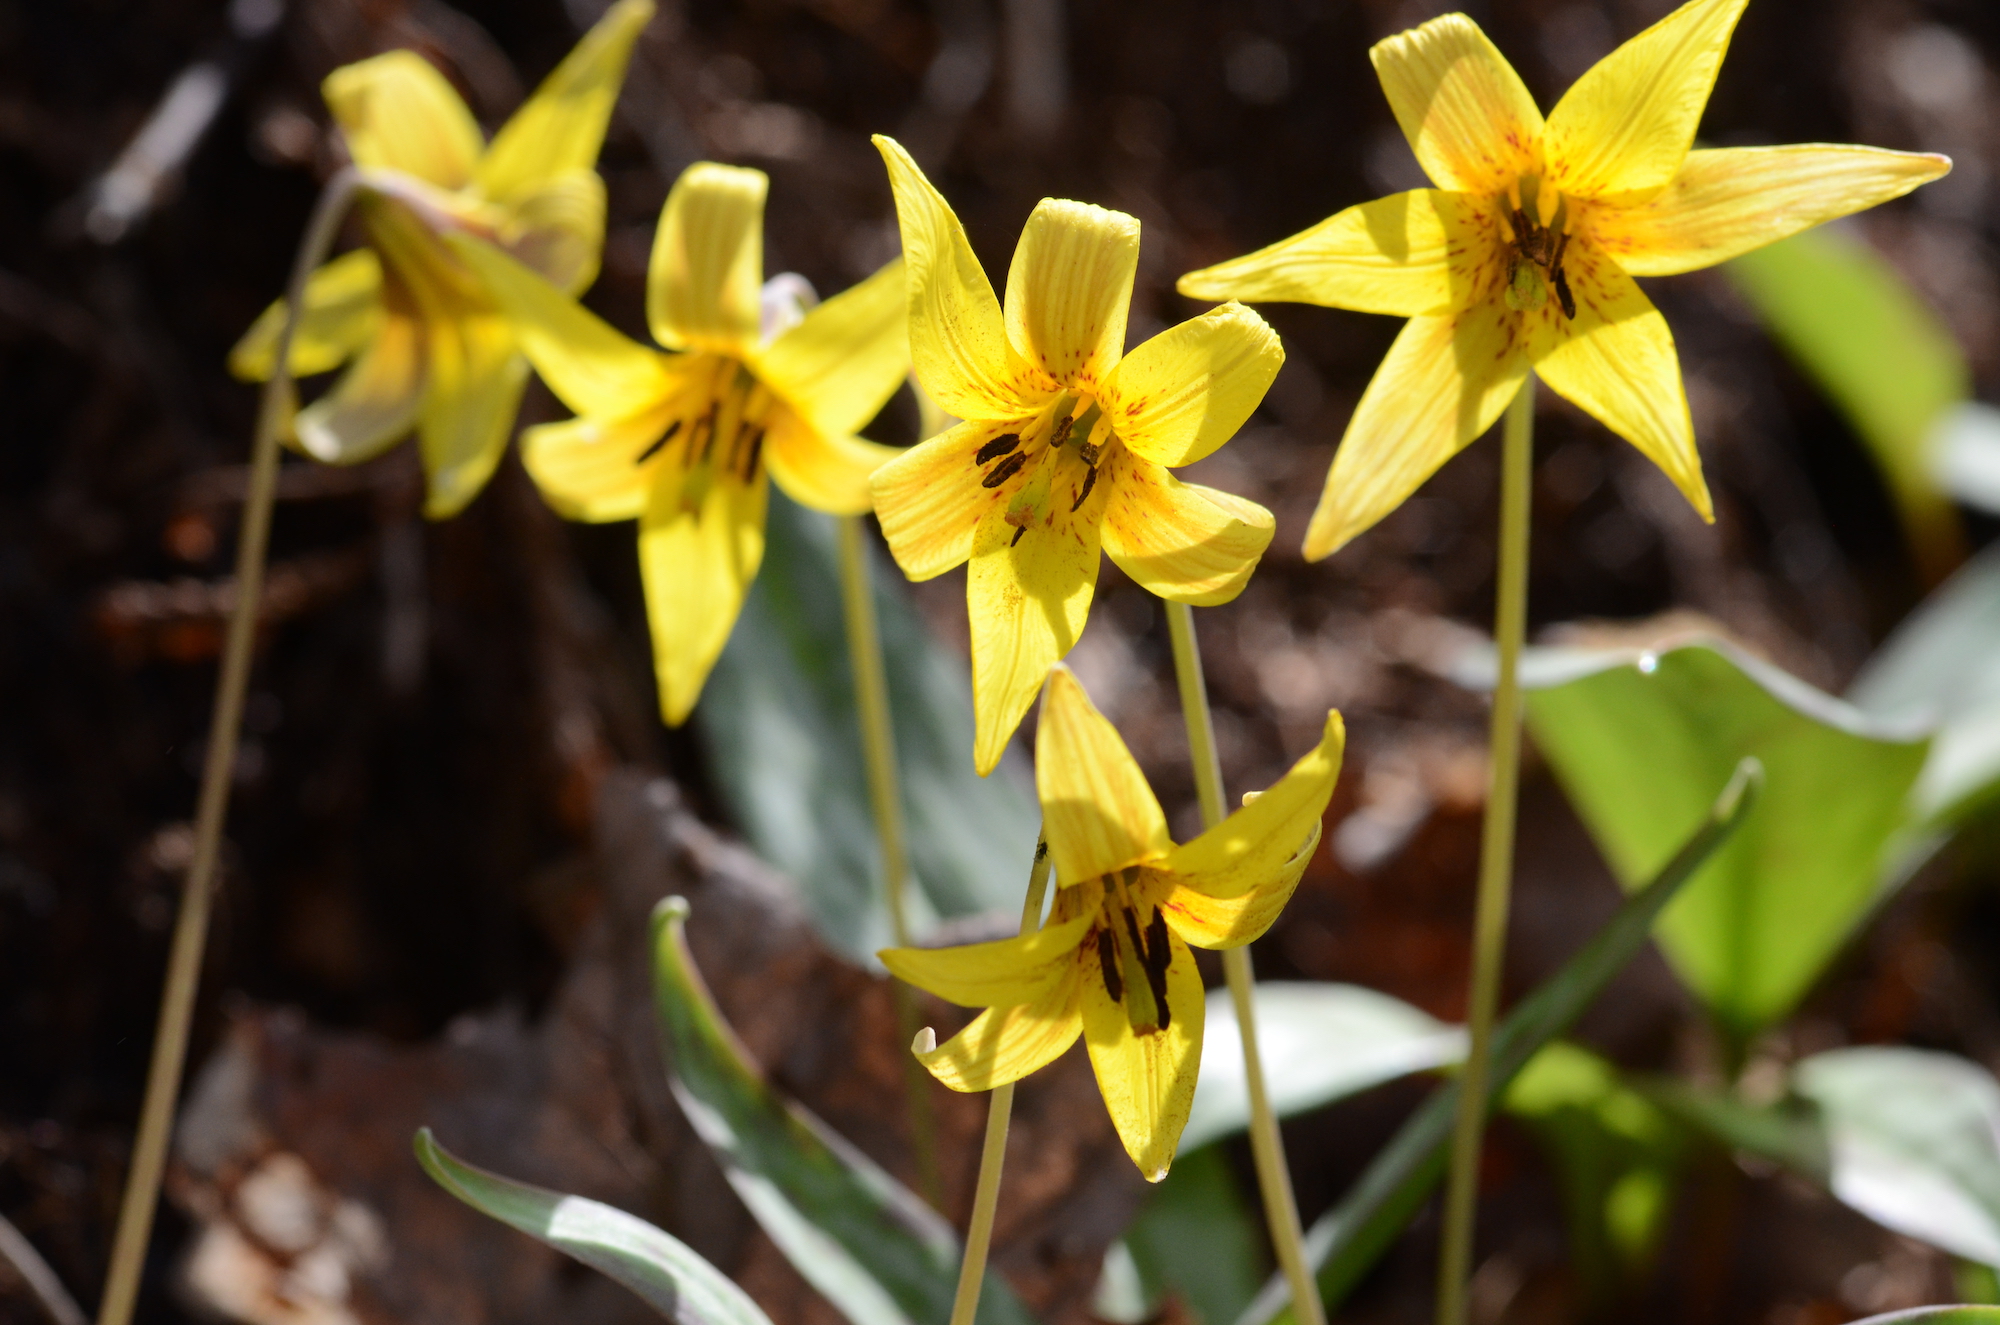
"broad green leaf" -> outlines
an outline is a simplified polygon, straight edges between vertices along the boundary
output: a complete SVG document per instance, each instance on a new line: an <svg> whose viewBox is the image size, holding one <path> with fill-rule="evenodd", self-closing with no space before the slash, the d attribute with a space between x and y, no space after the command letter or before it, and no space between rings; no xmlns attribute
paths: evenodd
<svg viewBox="0 0 2000 1325"><path fill-rule="evenodd" d="M644 1220L598 1202L517 1182L464 1163L437 1143L428 1127L417 1132L413 1145L420 1164L441 1187L474 1208L594 1268L629 1289L677 1325L772 1325L768 1318L740 1288L686 1245Z"/></svg>
<svg viewBox="0 0 2000 1325"><path fill-rule="evenodd" d="M1395 998L1358 986L1328 983L1274 982L1254 986L1259 1041L1269 1100L1278 1116L1298 1114L1408 1074L1452 1064L1464 1056L1464 1033ZM1249 1107L1239 1027L1228 991L1220 988L1209 990L1201 1068L1190 1116L1178 1149L1184 1156L1219 1138L1248 1127Z"/></svg>
<svg viewBox="0 0 2000 1325"><path fill-rule="evenodd" d="M1741 761L1701 822L1678 851L1558 972L1526 997L1501 1021L1494 1034L1491 1097L1503 1091L1538 1050L1565 1032L1644 945L1662 909L1753 812L1763 775L1754 758ZM1410 1118L1332 1210L1320 1217L1306 1234L1305 1249L1328 1307L1336 1308L1415 1213L1443 1174L1459 1088L1455 1080L1434 1093ZM1272 1277L1238 1319L1237 1325L1263 1325L1272 1321L1292 1321L1289 1290L1282 1277Z"/></svg>
<svg viewBox="0 0 2000 1325"><path fill-rule="evenodd" d="M2000 1325L2000 1306L1966 1304L1927 1306L1873 1316L1853 1323L1853 1325Z"/></svg>
<svg viewBox="0 0 2000 1325"><path fill-rule="evenodd" d="M1261 1220L1220 1147L1211 1146L1178 1156L1169 1174L1152 1192L1122 1240L1138 1274L1146 1313L1138 1319L1152 1319L1166 1295L1176 1295L1187 1312L1203 1325L1229 1325L1256 1295L1271 1267Z"/></svg>
<svg viewBox="0 0 2000 1325"><path fill-rule="evenodd" d="M1631 1273L1644 1267L1658 1247L1686 1146L1684 1132L1666 1112L1624 1082L1615 1066L1575 1044L1559 1040L1544 1047L1524 1068L1502 1097L1501 1108L1528 1124L1552 1160L1562 1184L1573 1262L1599 1303L1610 1299Z"/></svg>
<svg viewBox="0 0 2000 1325"><path fill-rule="evenodd" d="M1690 644L1661 653L1605 652L1591 656L1602 669L1527 694L1527 718L1535 739L1618 878L1630 889L1653 873L1706 812L1710 792L1743 757L1755 756L1767 770L1769 790L1736 837L1709 862L1659 920L1660 944L1677 973L1733 1036L1744 1038L1788 1013L1876 903L1902 854L1907 799L1929 747L1910 725L1877 719L1721 642Z"/></svg>
<svg viewBox="0 0 2000 1325"><path fill-rule="evenodd" d="M1971 375L1963 353L1937 315L1882 256L1854 234L1832 226L1811 230L1735 259L1723 268L1785 349L1844 414L1868 446L1893 495L1917 560L1931 579L1940 579L1963 554L1963 537L1956 511L1933 475L1933 433L1950 409L1970 397Z"/></svg>
<svg viewBox="0 0 2000 1325"><path fill-rule="evenodd" d="M731 639L696 711L718 789L735 823L759 853L796 881L823 937L854 960L873 965L875 951L893 942L882 880L879 845L868 794L839 582L833 518L802 508L774 490L770 500L765 558ZM914 609L900 574L871 545L869 555L900 769L912 880L912 923L920 934L934 918L1016 908L1040 820L1024 777L1009 765L982 780L972 766L973 717L965 663L936 643Z"/></svg>
<svg viewBox="0 0 2000 1325"><path fill-rule="evenodd" d="M803 1107L778 1095L745 1057L696 970L681 932L690 908L675 896L656 907L652 923L655 1003L673 1092L693 1126L715 1156L734 1190L799 1273L854 1325L942 1325L949 1319L962 1249L951 1227L928 1206ZM998 1275L987 1275L977 1316L980 1325L1032 1325L1032 1319Z"/></svg>
<svg viewBox="0 0 2000 1325"><path fill-rule="evenodd" d="M2000 545L1976 555L1913 611L1862 669L1847 693L1857 707L1893 720L1939 724L1928 759L1912 793L1913 809L1926 821L1957 821L1988 804L2000 789Z"/></svg>

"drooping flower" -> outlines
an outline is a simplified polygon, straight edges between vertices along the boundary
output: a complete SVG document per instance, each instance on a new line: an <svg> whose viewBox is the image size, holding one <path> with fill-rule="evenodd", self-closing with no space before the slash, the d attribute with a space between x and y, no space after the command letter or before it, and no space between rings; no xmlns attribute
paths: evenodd
<svg viewBox="0 0 2000 1325"><path fill-rule="evenodd" d="M1009 274L1004 314L952 210L898 143L877 136L892 182L908 270L910 347L915 372L926 393L963 423L883 467L873 480L877 514L894 557L911 579L926 580L966 562L976 724L975 765L982 774L992 770L1052 665L1074 645L1085 623L1103 551L1143 587L1162 597L1203 606L1227 602L1239 593L1272 536L1272 515L1251 501L1177 480L1167 468L1196 462L1228 441L1260 401L1284 359L1277 337L1256 313L1227 304L1123 352L1140 226L1130 215L1074 202L1044 199L1026 222Z"/></svg>
<svg viewBox="0 0 2000 1325"><path fill-rule="evenodd" d="M1253 254L1182 277L1180 292L1202 298L1295 301L1410 317L1359 403L1336 455L1304 546L1307 558L1323 558L1394 509L1445 461L1492 425L1532 369L1545 383L1653 459L1706 520L1713 518L1671 333L1635 280L1708 267L1809 227L1901 195L1949 170L1946 157L1836 145L1690 150L1731 32L1748 0L1691 0L1586 71L1545 121L1515 71L1469 18L1451 13L1376 44L1370 56L1402 130L1434 185L1357 206Z"/></svg>
<svg viewBox="0 0 2000 1325"><path fill-rule="evenodd" d="M1037 739L1036 778L1058 890L1047 925L1014 939L942 949L890 949L879 954L893 975L952 1002L986 1010L948 1042L918 1055L936 1078L955 1091L983 1091L1018 1079L1052 1061L1083 1035L1107 1109L1132 1160L1151 1182L1164 1178L1188 1117L1200 1063L1205 1008L1203 984L1188 945L1214 949L1241 946L1265 932L1289 899L1314 849L1342 759L1345 732L1339 713L1329 711L1321 742L1272 787L1186 845L1171 842L1162 810L1128 749L1067 668L1057 664L1049 677Z"/></svg>
<svg viewBox="0 0 2000 1325"><path fill-rule="evenodd" d="M468 236L452 236L451 247L497 299L541 377L579 417L526 431L523 460L550 504L569 518L593 522L638 519L640 562L663 716L671 726L685 721L726 642L763 555L768 479L801 504L838 515L870 510L869 476L897 450L853 436L876 415L909 372L901 259L767 338L763 320L763 208L769 180L761 171L697 162L676 180L661 214L649 270L648 315L653 336L668 352L633 342L499 249Z"/></svg>
<svg viewBox="0 0 2000 1325"><path fill-rule="evenodd" d="M333 71L322 90L352 159L366 174L355 206L367 243L312 273L291 352L293 372L309 376L354 361L337 384L296 416L293 441L311 457L335 464L370 459L415 429L427 478L426 515L441 519L457 513L483 488L504 453L528 370L504 318L474 275L440 242L443 233L468 232L498 243L569 293L586 288L597 274L604 232L605 188L594 167L636 37L655 12L654 0L618 0L487 146L467 106L436 69L412 51L394 51ZM282 299L261 316L230 354L231 372L250 381L270 377L285 311Z"/></svg>

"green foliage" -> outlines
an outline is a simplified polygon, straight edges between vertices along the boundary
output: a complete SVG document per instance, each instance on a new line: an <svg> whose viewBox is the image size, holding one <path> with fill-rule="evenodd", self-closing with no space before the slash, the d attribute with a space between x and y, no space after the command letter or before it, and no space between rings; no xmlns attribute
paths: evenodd
<svg viewBox="0 0 2000 1325"><path fill-rule="evenodd" d="M1260 1215L1246 1196L1220 1146L1207 1146L1179 1156L1165 1180L1154 1190L1123 1238L1138 1270L1146 1306L1153 1309L1171 1292L1190 1314L1205 1325L1229 1325L1256 1295L1271 1266ZM1331 1047L1320 1052L1334 1057Z"/></svg>
<svg viewBox="0 0 2000 1325"><path fill-rule="evenodd" d="M1926 1306L1874 1316L1854 1323L1854 1325L2000 1325L2000 1307L1968 1304L1954 1305Z"/></svg>
<svg viewBox="0 0 2000 1325"><path fill-rule="evenodd" d="M870 807L837 570L834 522L772 491L765 557L723 657L708 682L696 713L716 783L736 825L758 852L796 881L821 933L834 946L865 965L892 942L876 827ZM912 877L912 925L921 933L929 917L1016 909L1039 825L1038 810L1024 780L1007 767L982 780L972 769L973 715L964 662L937 644L915 611L901 577L871 546L869 556L901 777Z"/></svg>
<svg viewBox="0 0 2000 1325"><path fill-rule="evenodd" d="M1693 644L1656 655L1625 651L1539 658L1536 672L1568 663L1558 683L1530 690L1526 710L1533 735L1616 874L1629 889L1650 875L1705 812L1710 792L1744 756L1755 756L1767 770L1770 788L1735 839L1712 859L1660 919L1659 941L1677 973L1739 1042L1789 1012L1873 906L1898 860L1899 831L1909 825L1907 799L1926 757L1928 742L1812 688L1785 673L1717 643Z"/></svg>
<svg viewBox="0 0 2000 1325"><path fill-rule="evenodd" d="M1494 1030L1492 1090L1498 1094L1542 1047L1564 1033L1643 946L1661 911L1752 813L1763 777L1754 760L1746 759L1735 769L1707 816L1654 879L1628 899L1612 919L1550 979L1518 1003ZM1434 1093L1377 1156L1339 1203L1307 1231L1305 1248L1328 1306L1337 1307L1421 1205L1443 1174L1458 1091L1456 1081ZM1292 1320L1288 1289L1281 1277L1272 1278L1236 1322L1240 1325Z"/></svg>
<svg viewBox="0 0 2000 1325"><path fill-rule="evenodd" d="M687 1246L651 1224L602 1203L517 1182L464 1163L439 1145L426 1127L413 1140L418 1161L436 1182L468 1205L596 1269L635 1293L677 1325L770 1325L769 1319L739 1287Z"/></svg>
<svg viewBox="0 0 2000 1325"><path fill-rule="evenodd" d="M1548 1044L1529 1062L1502 1097L1502 1108L1528 1125L1552 1159L1562 1183L1573 1263L1594 1297L1601 1302L1612 1296L1619 1284L1650 1261L1662 1233L1685 1149L1684 1132L1668 1113L1623 1082L1615 1066L1569 1041Z"/></svg>
<svg viewBox="0 0 2000 1325"><path fill-rule="evenodd" d="M655 1001L673 1093L738 1195L798 1272L854 1325L937 1325L948 1318L957 1279L961 1245L949 1225L916 1196L797 1103L783 1099L762 1079L719 1014L689 954L681 931L689 908L683 899L669 897L656 908L653 921ZM998 1276L986 1277L977 1317L979 1325L1031 1325L1032 1319Z"/></svg>

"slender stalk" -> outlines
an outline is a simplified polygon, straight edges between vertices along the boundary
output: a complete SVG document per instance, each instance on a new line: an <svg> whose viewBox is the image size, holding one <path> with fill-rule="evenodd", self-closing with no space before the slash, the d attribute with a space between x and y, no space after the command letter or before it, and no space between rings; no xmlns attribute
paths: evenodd
<svg viewBox="0 0 2000 1325"><path fill-rule="evenodd" d="M308 275L326 256L359 180L355 171L343 169L325 185L298 249L287 292L287 315L278 340L272 375L261 396L237 552L234 599L218 680L197 809L194 850L177 917L144 1099L97 1325L129 1325L133 1313L166 1159L197 992L259 612L282 433L293 399L290 353Z"/></svg>
<svg viewBox="0 0 2000 1325"><path fill-rule="evenodd" d="M1517 801L1521 703L1517 674L1525 630L1535 383L1531 374L1508 409L1504 426L1495 636L1499 670L1490 719L1490 782L1484 817L1468 1019L1469 1042L1452 1139L1437 1292L1436 1325L1465 1325L1478 1173L1491 1071L1492 1030L1498 1003L1509 912Z"/></svg>
<svg viewBox="0 0 2000 1325"><path fill-rule="evenodd" d="M12 1222L0 1215L0 1255L26 1285L53 1325L86 1325L87 1318L54 1271L29 1241Z"/></svg>
<svg viewBox="0 0 2000 1325"><path fill-rule="evenodd" d="M856 703L863 744L868 788L880 846L884 887L895 945L905 948L910 943L907 896L908 868L900 784L879 630L867 563L863 522L857 515L837 517L839 569ZM905 1094L919 1188L933 1206L942 1206L943 1197L928 1073L913 1055L905 1058ZM899 1043L909 1043L918 1030L921 1016L913 989L898 980L892 983L897 1015Z"/></svg>
<svg viewBox="0 0 2000 1325"><path fill-rule="evenodd" d="M1293 1309L1298 1325L1325 1325L1324 1309L1304 1251L1303 1234L1276 1117L1270 1106L1258 1041L1254 997L1254 970L1247 945L1222 951L1225 976L1240 1031L1251 1113L1249 1132L1270 1238L1293 1297ZM1168 600L1166 612L1199 801L1205 828L1219 824L1226 816L1224 791L1191 607Z"/></svg>
<svg viewBox="0 0 2000 1325"><path fill-rule="evenodd" d="M949 1325L973 1325L981 1293L997 1205L1015 1085L1011 1082L996 1087L989 1096L989 1112L970 1223ZM1044 834L1038 838L1020 929L1024 933L1039 928L1051 865Z"/></svg>

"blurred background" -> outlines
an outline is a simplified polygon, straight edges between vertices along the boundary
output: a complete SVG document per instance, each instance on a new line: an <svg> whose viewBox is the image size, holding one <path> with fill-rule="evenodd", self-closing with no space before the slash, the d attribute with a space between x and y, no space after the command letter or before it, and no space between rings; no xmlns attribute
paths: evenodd
<svg viewBox="0 0 2000 1325"><path fill-rule="evenodd" d="M491 131L598 15L597 0L82 0L0 4L0 1204L88 1306L101 1277L143 1077L208 718L256 392L224 373L227 348L279 290L317 186L341 159L316 89L334 66L405 45L436 61ZM513 458L464 516L425 524L414 456L407 447L352 470L287 464L194 1065L261 1009L385 1054L445 1042L472 1017L536 1024L576 973L604 898L592 805L613 769L666 773L695 815L725 835L741 826L715 778L717 726L659 726L629 526L566 526L544 507ZM894 214L870 133L898 136L951 200L997 280L1028 210L1051 194L1128 210L1144 223L1133 342L1201 310L1172 292L1176 275L1264 245L1357 201L1424 183L1367 65L1369 44L1450 7L1430 0L666 0L639 47L601 162L611 204L602 275L586 302L636 335L657 209L680 169L707 157L770 172L766 272L797 271L830 294L895 255ZM1461 1017L1484 769L1485 703L1439 673L1491 613L1497 446L1474 445L1376 530L1317 566L1296 551L1341 429L1399 324L1392 319L1283 304L1262 309L1286 340L1287 365L1249 428L1186 477L1251 497L1277 513L1278 538L1240 600L1199 614L1228 787L1264 787L1313 742L1327 706L1345 711L1352 742L1322 848L1286 916L1255 949L1261 976L1364 983L1448 1020ZM1700 621L1836 693L1933 584L1997 531L1992 519L1921 493L1775 341L1725 272L1648 282L1675 332L1718 522L1704 527L1650 462L1544 391L1537 435L1531 632L1639 642ZM1950 177L1843 226L1902 277L1958 343L1977 395L2000 388L2000 285L1993 200L2000 153L2000 8L1986 0L1751 0L1701 131L1711 145L1836 141L1951 154ZM1620 1307L1645 1319L1814 1325L1953 1295L1949 1258L1875 1227L1802 1183L1718 1159L1687 1184L1658 1262ZM1910 1041L2000 1066L1999 874L1969 848L1902 891L1778 1035L1780 1057L1851 1043ZM1107 560L1089 629L1070 661L1140 757L1183 839L1197 824L1163 618ZM1500 1122L1487 1160L1481 1322L1581 1319L1558 1182L1526 1134ZM1555 783L1529 755L1510 990L1547 975L1616 905L1618 890ZM1468 0L1545 108L1591 63L1671 8L1667 0ZM1649 952L1587 1018L1579 1038L1627 1068L1697 1069L1711 1050L1687 996ZM1335 1199L1425 1091L1406 1081L1287 1126L1306 1219ZM158 1236L145 1319L394 1320L386 1307L230 1303L181 1272L203 1206L185 1174ZM1420 1320L1428 1310L1434 1225L1424 1216L1346 1306L1353 1319ZM909 591L940 649L964 655L963 572ZM882 441L913 441L918 411L905 391L872 429ZM513 1308L467 1291L437 1317L511 1320ZM20 1285L0 1268L0 1323L40 1320ZM536 385L523 422L562 416Z"/></svg>

